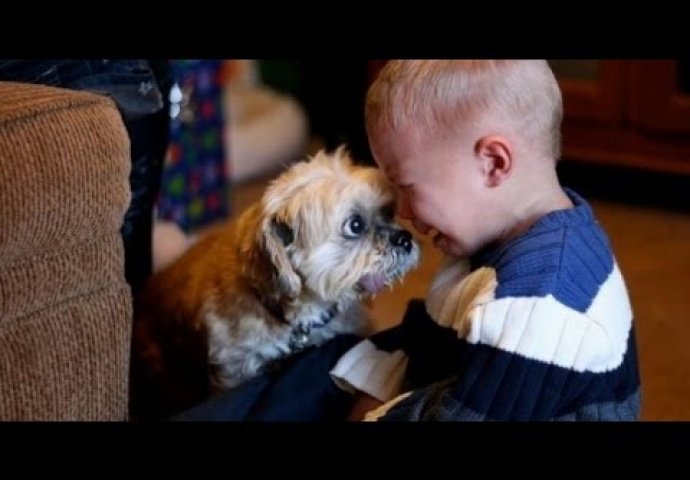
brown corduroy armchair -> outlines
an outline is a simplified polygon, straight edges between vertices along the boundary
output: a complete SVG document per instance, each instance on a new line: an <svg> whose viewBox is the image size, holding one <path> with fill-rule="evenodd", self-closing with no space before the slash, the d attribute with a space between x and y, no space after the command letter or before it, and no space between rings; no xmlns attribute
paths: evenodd
<svg viewBox="0 0 690 480"><path fill-rule="evenodd" d="M124 252L119 230L130 198L128 178L130 167L129 140L118 110L108 98L94 94L36 85L0 82L0 420L128 420L128 375L130 352L132 298L124 274Z"/></svg>

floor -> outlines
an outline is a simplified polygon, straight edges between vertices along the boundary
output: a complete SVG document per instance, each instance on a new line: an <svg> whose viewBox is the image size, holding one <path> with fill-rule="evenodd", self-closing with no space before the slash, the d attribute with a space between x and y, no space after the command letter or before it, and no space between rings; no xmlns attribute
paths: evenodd
<svg viewBox="0 0 690 480"><path fill-rule="evenodd" d="M643 394L642 420L668 421L690 421L690 291L688 280L690 272L690 213L665 208L642 206L610 200L599 200L590 198L592 207L609 235L628 286L636 322ZM407 277L404 283L393 291L381 293L371 305L371 315L378 330L399 321L408 299L424 296L425 290L439 263L441 257L425 238L419 238L422 245L422 264ZM239 212L260 196L266 184L266 179L249 180L232 188L231 198L233 212Z"/></svg>

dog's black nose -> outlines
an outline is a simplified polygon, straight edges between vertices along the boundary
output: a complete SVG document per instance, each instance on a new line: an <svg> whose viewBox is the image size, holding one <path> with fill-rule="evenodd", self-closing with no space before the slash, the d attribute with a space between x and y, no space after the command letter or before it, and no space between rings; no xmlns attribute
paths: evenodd
<svg viewBox="0 0 690 480"><path fill-rule="evenodd" d="M391 244L396 247L402 247L405 251L409 253L412 249L412 235L406 230L398 230L391 235L390 240Z"/></svg>

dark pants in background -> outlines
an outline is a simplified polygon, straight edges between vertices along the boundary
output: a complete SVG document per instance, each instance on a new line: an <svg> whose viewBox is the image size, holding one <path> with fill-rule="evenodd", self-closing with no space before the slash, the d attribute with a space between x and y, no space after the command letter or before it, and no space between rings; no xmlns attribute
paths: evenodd
<svg viewBox="0 0 690 480"><path fill-rule="evenodd" d="M130 60L125 59L71 60L50 59L46 60L0 60L0 80L40 84L77 90L90 91L110 96L115 102L121 114L131 142L132 167L130 177L132 200L126 213L121 231L125 250L125 275L134 295L140 292L151 271L152 263L152 228L153 208L160 186L161 174L169 137L169 94L173 81L166 61Z"/></svg>

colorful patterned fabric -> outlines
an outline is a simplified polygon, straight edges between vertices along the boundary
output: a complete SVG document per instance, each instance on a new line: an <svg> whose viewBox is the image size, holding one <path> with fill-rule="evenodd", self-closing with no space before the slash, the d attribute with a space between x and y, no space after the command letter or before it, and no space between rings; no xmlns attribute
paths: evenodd
<svg viewBox="0 0 690 480"><path fill-rule="evenodd" d="M221 72L222 60L177 60L170 62L179 90L174 88L171 94L171 139L163 175L158 208L159 218L175 221L186 232L228 216L228 190L223 129L222 77Z"/></svg>

